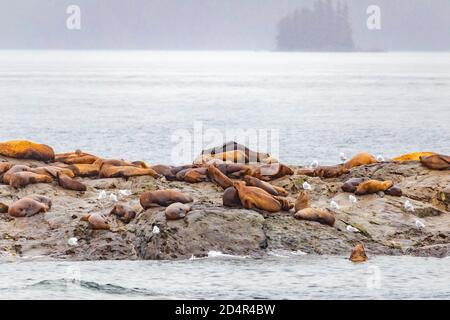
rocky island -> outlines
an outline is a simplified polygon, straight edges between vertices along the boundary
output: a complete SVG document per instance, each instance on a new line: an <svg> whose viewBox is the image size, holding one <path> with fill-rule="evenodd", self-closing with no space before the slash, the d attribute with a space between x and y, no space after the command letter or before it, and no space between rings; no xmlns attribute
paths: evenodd
<svg viewBox="0 0 450 320"><path fill-rule="evenodd" d="M268 183L284 192L283 199L294 204L300 192L308 192L310 206L333 214L333 225L294 218L295 208L273 212L257 209L224 206L224 187L212 182L204 169L194 171L195 175L179 178L175 171L167 172L167 166L149 166L141 162L127 162L123 160L103 161L95 173L86 169L101 158L80 152L42 156L48 150L28 151L35 146L19 146L27 152L11 151L0 143L0 178L0 255L0 259L11 259L23 257L41 257L47 259L86 260L149 259L183 259L206 256L211 250L236 255L262 256L277 250L299 251L311 254L348 255L356 244L363 243L368 255L407 255L444 257L450 254L450 171L446 168L431 168L415 157L400 158L396 161L376 161L351 167L335 167L329 175L320 170L295 166L288 166L290 172L267 179ZM166 206L143 208L139 198L145 192L168 189L179 191L193 198L189 213L179 219L172 220L166 219ZM342 190L344 184L354 178L365 178L390 182L402 192L394 195L382 191L358 195ZM40 195L51 199L51 207L31 216L15 217L7 212L16 201L30 195ZM51 177L51 182L10 185L5 177L10 169L20 165L27 171ZM127 222L110 212L118 202L125 203L137 213ZM82 217L99 212L106 220L108 227L105 231L94 228ZM256 168L276 162L267 156L265 162L256 152L257 165L252 166L253 170L242 174L258 177ZM80 192L62 187L61 174L85 187ZM215 159L214 165L227 161L210 152L208 160ZM103 173L104 164L118 162ZM234 182L242 180L239 176L228 175ZM185 168L205 168L203 159L201 164ZM238 156L246 157L249 153L241 152Z"/></svg>

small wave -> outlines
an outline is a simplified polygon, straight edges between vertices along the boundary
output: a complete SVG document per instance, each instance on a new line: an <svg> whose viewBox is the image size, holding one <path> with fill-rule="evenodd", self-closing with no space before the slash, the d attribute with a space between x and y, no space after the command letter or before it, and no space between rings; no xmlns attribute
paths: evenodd
<svg viewBox="0 0 450 320"><path fill-rule="evenodd" d="M276 257L284 258L288 258L294 256L300 256L307 255L307 253L299 250L294 251L280 250L274 250L268 252L268 255Z"/></svg>
<svg viewBox="0 0 450 320"><path fill-rule="evenodd" d="M211 250L213 251L209 251L207 257L210 258L236 258L243 259L248 258L248 256L234 255L229 254L225 254L219 251L217 251Z"/></svg>

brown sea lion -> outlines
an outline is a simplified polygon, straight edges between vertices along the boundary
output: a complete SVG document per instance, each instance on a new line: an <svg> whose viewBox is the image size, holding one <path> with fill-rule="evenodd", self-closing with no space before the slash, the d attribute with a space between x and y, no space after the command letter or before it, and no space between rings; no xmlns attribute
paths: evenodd
<svg viewBox="0 0 450 320"><path fill-rule="evenodd" d="M57 154L55 156L55 162L59 162L71 165L72 164L90 164L94 163L97 159L100 159L98 157L87 153L82 152L78 150L74 152Z"/></svg>
<svg viewBox="0 0 450 320"><path fill-rule="evenodd" d="M393 182L389 180L385 181L372 180L368 180L368 181L363 182L358 185L355 192L356 195L362 195L376 193L380 191L384 191L383 192L387 190L393 186Z"/></svg>
<svg viewBox="0 0 450 320"><path fill-rule="evenodd" d="M325 225L334 226L335 220L335 219L334 215L330 212L326 210L311 208L305 208L295 213L294 217L297 219L301 220L305 220L318 222Z"/></svg>
<svg viewBox="0 0 450 320"><path fill-rule="evenodd" d="M294 205L288 198L279 196L273 196L274 199L278 201L281 205L281 210L284 211L288 211L293 208L294 208Z"/></svg>
<svg viewBox="0 0 450 320"><path fill-rule="evenodd" d="M350 260L353 262L364 262L368 260L368 258L365 252L365 249L363 244L362 243L358 243L354 248L349 259Z"/></svg>
<svg viewBox="0 0 450 320"><path fill-rule="evenodd" d="M311 168L304 168L306 167L297 169L296 174L299 175L304 175L312 177L316 176L315 175L315 169Z"/></svg>
<svg viewBox="0 0 450 320"><path fill-rule="evenodd" d="M101 159L97 159L94 163L90 164L74 164L69 166L68 168L73 171L74 175L78 177L90 177L99 175L100 168L103 162Z"/></svg>
<svg viewBox="0 0 450 320"><path fill-rule="evenodd" d="M53 161L55 156L54 152L52 148L48 146L43 144L39 144L32 142L24 140L16 140L14 141L0 142L0 155L13 158L22 159L28 159L47 162L49 161Z"/></svg>
<svg viewBox="0 0 450 320"><path fill-rule="evenodd" d="M214 183L218 185L224 189L226 189L233 186L233 184L232 180L222 173L219 169L212 165L208 165L207 170L209 179Z"/></svg>
<svg viewBox="0 0 450 320"><path fill-rule="evenodd" d="M196 168L188 169L184 174L184 178L182 179L186 182L191 183L196 183L203 182L208 180L208 177L207 168L203 167L201 168ZM178 178L178 173L177 176Z"/></svg>
<svg viewBox="0 0 450 320"><path fill-rule="evenodd" d="M294 209L295 207L295 212L297 212L306 208L310 207L309 196L307 192L305 191L300 191L295 202Z"/></svg>
<svg viewBox="0 0 450 320"><path fill-rule="evenodd" d="M373 164L378 162L376 158L372 155L366 152L364 152L356 155L351 159L344 163L344 167L347 169L350 169L358 166L365 165Z"/></svg>
<svg viewBox="0 0 450 320"><path fill-rule="evenodd" d="M46 172L52 176L52 177L57 178L58 173L61 173L66 175L70 177L70 178L74 178L75 176L74 172L68 168L64 168L55 166L45 166L47 167L42 167ZM33 169L33 172L38 173L35 169Z"/></svg>
<svg viewBox="0 0 450 320"><path fill-rule="evenodd" d="M416 161L420 161L420 157L425 157L435 155L435 153L433 152L412 152L414 153L410 153L395 157L396 158L392 158L393 161L399 162Z"/></svg>
<svg viewBox="0 0 450 320"><path fill-rule="evenodd" d="M143 208L146 209L154 207L162 206L166 207L173 203L177 202L184 203L188 203L193 202L193 198L191 196L183 194L183 193L175 189L168 189L162 190L150 191L142 193L140 197L140 203Z"/></svg>
<svg viewBox="0 0 450 320"><path fill-rule="evenodd" d="M30 184L45 183L52 183L53 179L50 177L46 175L42 175L31 172L23 171L21 172L17 172L11 175L9 179L9 185L14 188L21 188L25 187Z"/></svg>
<svg viewBox="0 0 450 320"><path fill-rule="evenodd" d="M314 176L322 178L336 178L341 176L349 172L348 168L347 168L343 165L337 165L333 166L321 166L317 168L313 171Z"/></svg>
<svg viewBox="0 0 450 320"><path fill-rule="evenodd" d="M148 168L143 168L139 166L123 161L119 160L108 160L104 161L100 168L99 175L100 178L114 178L119 177L128 178L134 176L144 176L148 175L154 178L161 177L158 173L152 169Z"/></svg>
<svg viewBox="0 0 450 320"><path fill-rule="evenodd" d="M233 178L238 178L238 179L243 177L246 175L251 175L252 171L252 169L249 165L238 163L226 163L218 165L217 164L217 168L224 174Z"/></svg>
<svg viewBox="0 0 450 320"><path fill-rule="evenodd" d="M94 213L92 214L88 214L83 216L80 220L82 221L86 221L89 223L89 227L92 229L97 230L110 230L110 227L108 223L107 218L102 214L98 213Z"/></svg>
<svg viewBox="0 0 450 320"><path fill-rule="evenodd" d="M341 187L344 192L348 192L353 193L356 191L357 186L363 182L369 180L366 178L352 178L348 180L347 180Z"/></svg>
<svg viewBox="0 0 450 320"><path fill-rule="evenodd" d="M149 167L151 169L158 173L160 175L164 176L168 181L172 181L176 180L176 174L173 170L173 167L165 165L153 165Z"/></svg>
<svg viewBox="0 0 450 320"><path fill-rule="evenodd" d="M228 187L230 188L225 189L223 196L223 206L230 207L242 207L242 204L237 191L236 188L232 187Z"/></svg>
<svg viewBox="0 0 450 320"><path fill-rule="evenodd" d="M249 209L257 209L264 210L270 212L278 212L283 209L283 205L270 194L264 190L256 187L246 186L245 183L246 182L238 181L233 184L237 191L242 204L244 208Z"/></svg>
<svg viewBox="0 0 450 320"><path fill-rule="evenodd" d="M28 217L32 216L41 212L46 212L50 209L49 206L44 203L35 200L31 197L25 197L15 202L9 207L8 212L9 216L14 217Z"/></svg>
<svg viewBox="0 0 450 320"><path fill-rule="evenodd" d="M390 188L384 191L385 194L393 196L400 197L402 196L402 191L400 187L395 185Z"/></svg>
<svg viewBox="0 0 450 320"><path fill-rule="evenodd" d="M8 184L10 184L10 179L12 175L18 172L31 172L31 167L24 165L13 165L9 170L4 173L3 178L3 183Z"/></svg>
<svg viewBox="0 0 450 320"><path fill-rule="evenodd" d="M165 210L166 221L167 220L177 220L182 219L186 216L189 211L191 211L192 205L190 204L186 204L177 202L168 206Z"/></svg>
<svg viewBox="0 0 450 320"><path fill-rule="evenodd" d="M130 206L127 204L123 202L119 202L114 206L110 213L111 214L118 216L118 219L125 223L129 223L131 220L135 218L137 214L135 210Z"/></svg>
<svg viewBox="0 0 450 320"><path fill-rule="evenodd" d="M263 181L255 177L249 176L248 175L244 177L244 180L248 186L252 186L260 188L275 196L286 196L289 194L288 193L285 189L281 187L275 186L265 181Z"/></svg>
<svg viewBox="0 0 450 320"><path fill-rule="evenodd" d="M65 174L61 172L57 172L57 180L59 185L63 188L69 190L77 191L82 192L86 191L87 189L86 185L78 181L71 178Z"/></svg>
<svg viewBox="0 0 450 320"><path fill-rule="evenodd" d="M42 203L48 207L50 210L52 206L52 200L49 198L45 196L39 195L33 194L35 195L30 195L25 197L25 198L29 198L41 203Z"/></svg>
<svg viewBox="0 0 450 320"><path fill-rule="evenodd" d="M0 213L7 213L9 208L9 206L5 204L0 202Z"/></svg>
<svg viewBox="0 0 450 320"><path fill-rule="evenodd" d="M3 174L9 170L14 166L12 163L6 162L0 162L0 175Z"/></svg>
<svg viewBox="0 0 450 320"><path fill-rule="evenodd" d="M265 159L270 157L269 153L257 152L253 151L245 146L234 141L229 142L225 143L221 146L205 150L202 151L202 155L215 154L222 153L230 151L239 151L243 152L248 162L260 162Z"/></svg>
<svg viewBox="0 0 450 320"><path fill-rule="evenodd" d="M437 154L436 155L426 156L420 156L420 160L422 164L423 165L428 168L434 170L450 170L450 156L449 156Z"/></svg>
<svg viewBox="0 0 450 320"><path fill-rule="evenodd" d="M285 165L280 163L276 163L272 164L267 164L261 165L255 168L252 173L251 175L261 180L266 181L274 180L283 177L287 175L292 175L295 173L292 169Z"/></svg>
<svg viewBox="0 0 450 320"><path fill-rule="evenodd" d="M181 171L184 170L194 168L195 166L191 164L186 164L188 165L184 165L176 166L172 167L172 170L175 175Z"/></svg>

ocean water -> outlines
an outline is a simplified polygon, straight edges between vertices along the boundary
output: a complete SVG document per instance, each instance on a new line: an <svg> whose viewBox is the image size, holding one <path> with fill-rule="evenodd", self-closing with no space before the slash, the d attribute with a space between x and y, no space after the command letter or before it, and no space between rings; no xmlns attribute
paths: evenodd
<svg viewBox="0 0 450 320"><path fill-rule="evenodd" d="M338 163L341 151L349 156L363 150L389 157L412 151L432 151L450 154L450 53L293 53L259 52L69 51L0 51L0 112L2 116L0 140L24 138L51 145L59 152L80 149L107 157L175 164L190 161L201 149L232 138L276 155L287 164L306 164L316 159L323 164Z"/></svg>
<svg viewBox="0 0 450 320"><path fill-rule="evenodd" d="M109 261L87 262L52 262L26 261L10 263L6 262L0 263L0 299L197 299L450 299L450 287L449 258L387 257L383 256L373 257L366 263L358 264L351 263L346 257L297 255L285 253L262 259L216 255L210 258L182 261Z"/></svg>
<svg viewBox="0 0 450 320"><path fill-rule="evenodd" d="M174 164L190 161L201 149L233 138L242 143L273 153L288 164L306 164L316 159L323 164L336 164L342 151L348 156L363 150L389 157L412 151L433 151L450 154L450 55L446 53L283 53L261 52L33 51L0 51L0 140L28 139L52 145L58 153L80 149L106 157ZM0 256L0 298L85 299L169 298L220 299L250 298L265 299L342 299L346 298L391 299L450 299L449 259L406 257L372 257L367 264L353 264L344 258L285 254L260 259L217 256L189 261L114 261L80 262L41 261L32 257L12 261Z"/></svg>

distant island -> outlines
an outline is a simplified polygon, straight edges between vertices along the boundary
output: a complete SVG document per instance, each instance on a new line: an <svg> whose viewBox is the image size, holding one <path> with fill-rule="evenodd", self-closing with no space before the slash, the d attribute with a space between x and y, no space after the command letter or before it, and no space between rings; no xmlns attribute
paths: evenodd
<svg viewBox="0 0 450 320"><path fill-rule="evenodd" d="M306 8L297 9L292 13L282 18L278 25L277 46L277 50L282 51L354 51L355 47L352 34L352 30L349 21L348 5L338 2L335 7L330 1L317 0L312 9Z"/></svg>

